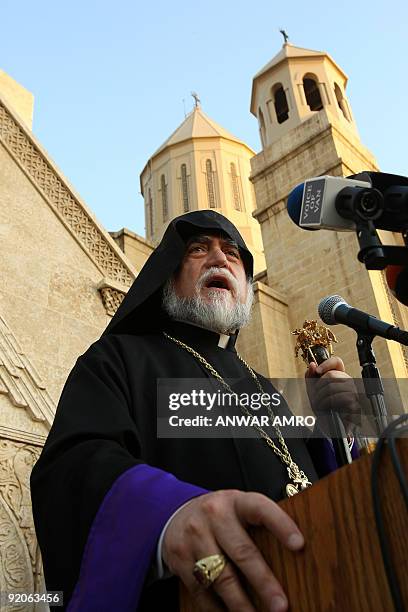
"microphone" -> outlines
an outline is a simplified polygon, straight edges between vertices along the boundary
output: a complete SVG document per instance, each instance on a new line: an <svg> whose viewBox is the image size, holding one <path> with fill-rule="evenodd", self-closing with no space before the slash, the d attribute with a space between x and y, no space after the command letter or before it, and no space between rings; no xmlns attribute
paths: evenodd
<svg viewBox="0 0 408 612"><path fill-rule="evenodd" d="M373 316L352 307L339 295L333 295L325 298L320 302L318 309L319 315L323 322L328 325L343 324L353 329L357 332L371 335L375 335L398 342L404 345L408 345L408 332L402 330Z"/></svg>
<svg viewBox="0 0 408 612"><path fill-rule="evenodd" d="M400 232L408 228L408 178L391 174L371 172L364 172L347 178L328 176L314 177L295 187L289 195L287 205L288 213L294 223L303 229L326 229L338 231L355 231L362 224L366 225L371 221L377 229Z"/></svg>
<svg viewBox="0 0 408 612"><path fill-rule="evenodd" d="M371 184L365 181L328 176L322 176L309 179L303 183L296 186L288 196L287 209L290 217L294 223L303 229L329 229L339 231L356 231L356 226L355 222L340 215L336 209L336 198L341 191L346 188L363 188L371 190Z"/></svg>

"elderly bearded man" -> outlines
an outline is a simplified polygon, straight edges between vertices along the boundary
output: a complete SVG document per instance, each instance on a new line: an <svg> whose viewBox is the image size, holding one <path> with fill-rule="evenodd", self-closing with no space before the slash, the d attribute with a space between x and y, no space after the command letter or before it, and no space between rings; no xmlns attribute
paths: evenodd
<svg viewBox="0 0 408 612"><path fill-rule="evenodd" d="M157 378L205 378L236 379L248 393L276 391L266 379L255 373L240 359L234 347L238 331L248 320L252 298L252 257L236 228L217 212L207 210L188 213L171 222L160 244L145 265L101 339L92 345L78 360L65 385L48 440L32 475L33 510L48 590L62 590L69 611L94 611L178 610L178 587L176 577L180 577L195 599L197 610L254 610L239 580L239 571L250 581L269 610L287 610L287 597L246 531L249 525L263 525L291 550L298 551L303 545L303 538L296 525L277 505L289 480L287 464L264 439L158 439L156 433ZM282 454L296 463L298 474L309 484L317 479L320 466L301 437L280 442L274 438ZM333 377L347 377L340 359L331 358L318 368L310 366L308 376L325 379L323 393L334 393L326 383ZM208 589L199 582L200 572L193 573L196 562L211 555L219 555L221 572ZM289 414L287 407L280 407L282 414Z"/></svg>

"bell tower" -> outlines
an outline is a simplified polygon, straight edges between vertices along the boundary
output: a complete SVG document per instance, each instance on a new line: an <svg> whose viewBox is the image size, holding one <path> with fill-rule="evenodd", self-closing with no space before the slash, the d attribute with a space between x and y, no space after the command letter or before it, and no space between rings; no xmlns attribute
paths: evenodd
<svg viewBox="0 0 408 612"><path fill-rule="evenodd" d="M381 271L368 271L356 258L359 248L355 233L322 230L310 232L298 228L289 218L286 208L287 197L294 187L308 178L325 175L346 176L366 170L378 171L376 160L360 140L346 91L347 75L328 53L296 47L285 40L282 50L253 77L251 112L257 117L262 147L262 151L251 159L251 177L255 190L257 207L253 215L260 222L266 259L268 284L271 289L278 292L285 307L286 319L292 330L302 325L304 319L317 319L317 305L323 297L332 294L340 294L352 305L402 327L406 324L406 309L398 304L389 291ZM395 343L379 340L374 342L378 363L384 377L406 377L408 360L401 347ZM342 326L335 329L339 340L338 353L347 364L348 372L357 377L360 371L355 346L355 333ZM304 368L300 363L294 363L288 329L281 326L270 330L275 346L287 346L286 376L301 375ZM399 236L388 233L384 241L392 244L398 241Z"/></svg>
<svg viewBox="0 0 408 612"><path fill-rule="evenodd" d="M280 52L254 77L251 104L251 111L258 119L261 141L264 149L280 140L283 136L312 117L317 112L322 112L330 122L338 123L341 128L352 137L358 138L357 128L345 93L347 78L344 72L327 53L300 48L285 42Z"/></svg>

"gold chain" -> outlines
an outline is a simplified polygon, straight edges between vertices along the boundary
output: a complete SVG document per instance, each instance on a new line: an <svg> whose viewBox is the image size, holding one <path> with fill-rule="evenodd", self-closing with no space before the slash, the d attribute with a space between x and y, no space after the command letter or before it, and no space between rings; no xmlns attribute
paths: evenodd
<svg viewBox="0 0 408 612"><path fill-rule="evenodd" d="M263 428L256 424L252 425L258 432L265 442L282 461L286 465L289 477L294 484L291 483L286 486L286 492L289 497L299 492L298 485L303 490L312 484L306 475L293 460L279 427L274 422L275 415L269 405L267 407L268 413L278 437L281 449L273 441ZM163 331L165 337L181 347L195 357L230 393L238 398L238 396L210 363L201 355L191 347L178 339L171 336ZM260 392L264 394L264 390L256 374L243 358L237 352L237 356L250 373L256 384ZM247 408L238 402L241 410L248 416L253 417Z"/></svg>

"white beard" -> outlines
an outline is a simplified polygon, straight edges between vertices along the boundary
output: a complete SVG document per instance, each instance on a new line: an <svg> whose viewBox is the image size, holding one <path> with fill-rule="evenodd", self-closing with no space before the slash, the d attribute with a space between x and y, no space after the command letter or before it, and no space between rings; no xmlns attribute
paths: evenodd
<svg viewBox="0 0 408 612"><path fill-rule="evenodd" d="M197 283L197 295L190 297L180 297L175 293L173 279L169 279L163 289L162 306L170 318L192 323L215 332L229 334L239 329L248 323L250 319L253 299L253 289L251 280L247 280L247 295L245 303L241 303L237 297L232 305L230 294L216 290L208 292L209 301L204 300L199 291L202 285L201 278Z"/></svg>

